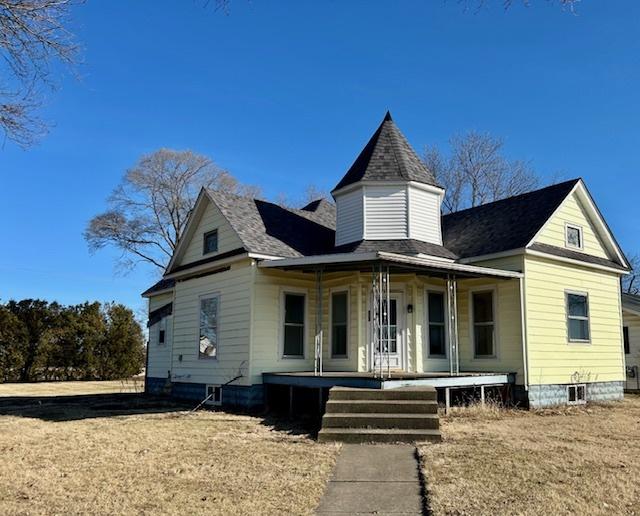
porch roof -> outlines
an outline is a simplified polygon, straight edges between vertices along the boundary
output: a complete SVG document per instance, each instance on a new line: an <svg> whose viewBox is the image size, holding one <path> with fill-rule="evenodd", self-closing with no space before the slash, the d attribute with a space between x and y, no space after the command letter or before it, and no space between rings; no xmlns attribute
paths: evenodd
<svg viewBox="0 0 640 516"><path fill-rule="evenodd" d="M522 278L523 274L519 272L510 271L457 263L450 260L423 256L414 256L378 251L379 252L329 254L305 257L264 260L260 262L259 267L291 270L314 271L320 269L326 272L349 271L370 271L372 266L381 264L389 267L391 273L420 273L445 277L450 274L459 277L472 278L489 277L507 279Z"/></svg>

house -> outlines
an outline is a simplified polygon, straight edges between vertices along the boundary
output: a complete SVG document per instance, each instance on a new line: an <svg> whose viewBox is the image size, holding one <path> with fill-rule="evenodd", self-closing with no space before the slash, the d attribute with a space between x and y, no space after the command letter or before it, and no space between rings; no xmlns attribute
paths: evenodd
<svg viewBox="0 0 640 516"><path fill-rule="evenodd" d="M509 386L517 398L532 407L622 398L625 373L622 333L620 278L629 271L628 262L581 178L447 215L440 215L444 193L388 114L332 193L335 204L322 199L292 210L269 202L202 189L163 279L142 294L149 299L149 340L146 376L148 392L171 392L173 396L248 407L264 404L267 389L326 388L333 386L387 388L410 385L429 385L441 390L469 387Z"/></svg>
<svg viewBox="0 0 640 516"><path fill-rule="evenodd" d="M626 371L627 375L625 388L629 390L640 390L640 296L629 294L622 294L623 328L623 342L626 361Z"/></svg>

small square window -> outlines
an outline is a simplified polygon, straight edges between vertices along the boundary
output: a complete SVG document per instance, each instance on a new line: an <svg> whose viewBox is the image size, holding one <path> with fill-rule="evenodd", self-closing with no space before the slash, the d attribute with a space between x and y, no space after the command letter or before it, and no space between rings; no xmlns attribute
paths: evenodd
<svg viewBox="0 0 640 516"><path fill-rule="evenodd" d="M214 230L204 234L203 249L203 254L213 253L218 251L218 230Z"/></svg>
<svg viewBox="0 0 640 516"><path fill-rule="evenodd" d="M566 243L567 247L579 249L583 249L583 239L582 228L576 226L570 225L566 225Z"/></svg>
<svg viewBox="0 0 640 516"><path fill-rule="evenodd" d="M210 405L219 406L222 404L222 390L220 385L206 385L206 404Z"/></svg>
<svg viewBox="0 0 640 516"><path fill-rule="evenodd" d="M583 384L579 385L571 385L567 386L567 403L571 405L582 404L586 404L586 385Z"/></svg>

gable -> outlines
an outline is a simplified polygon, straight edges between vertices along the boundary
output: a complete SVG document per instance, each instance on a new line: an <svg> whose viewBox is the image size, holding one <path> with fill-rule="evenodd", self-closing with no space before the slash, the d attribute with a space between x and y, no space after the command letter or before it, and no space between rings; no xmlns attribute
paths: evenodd
<svg viewBox="0 0 640 516"><path fill-rule="evenodd" d="M588 213L583 203L575 191L568 196L549 220L534 240L534 243L550 245L561 248L569 249L600 258L616 261L616 256L608 249L599 235L595 221ZM567 247L566 242L566 224L578 226L582 229L583 241L583 249L578 249Z"/></svg>
<svg viewBox="0 0 640 516"><path fill-rule="evenodd" d="M185 233L185 242L180 244L176 258L171 266L176 267L238 249L243 247L241 240L232 228L219 209L208 197L204 196L201 200L201 205L194 208L194 219L190 221ZM216 229L218 233L218 247L217 252L203 254L203 240L205 234Z"/></svg>

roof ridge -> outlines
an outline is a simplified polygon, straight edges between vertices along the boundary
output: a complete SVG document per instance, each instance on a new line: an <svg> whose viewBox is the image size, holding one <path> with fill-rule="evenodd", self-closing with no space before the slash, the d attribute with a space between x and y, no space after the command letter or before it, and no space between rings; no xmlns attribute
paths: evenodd
<svg viewBox="0 0 640 516"><path fill-rule="evenodd" d="M476 210L503 202L523 197L550 189L568 185L571 183L576 184L583 179L580 177L549 185L544 187L513 195L500 199L499 199L475 206L466 208L443 215L443 217L446 217L459 214L471 210Z"/></svg>

